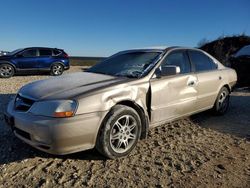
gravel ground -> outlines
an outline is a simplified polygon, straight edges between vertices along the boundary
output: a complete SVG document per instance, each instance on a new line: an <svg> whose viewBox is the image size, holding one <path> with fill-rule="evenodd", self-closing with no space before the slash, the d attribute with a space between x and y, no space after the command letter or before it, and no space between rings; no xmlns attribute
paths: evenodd
<svg viewBox="0 0 250 188"><path fill-rule="evenodd" d="M26 144L14 137L10 130L5 124L3 120L3 112L8 102L15 94L21 86L32 81L49 77L49 76L40 75L38 76L18 76L8 79L0 79L0 187L69 187L73 186L78 187L184 187L249 187L250 183L250 118L249 114L250 104L250 92L245 90L232 93L231 107L228 113L224 116L212 116L210 112L206 112L187 118L160 126L149 131L148 139L140 141L131 155L125 158L114 160L107 160L100 155L94 150L87 151L60 157L47 154L32 148ZM81 71L83 67L73 67L69 72Z"/></svg>

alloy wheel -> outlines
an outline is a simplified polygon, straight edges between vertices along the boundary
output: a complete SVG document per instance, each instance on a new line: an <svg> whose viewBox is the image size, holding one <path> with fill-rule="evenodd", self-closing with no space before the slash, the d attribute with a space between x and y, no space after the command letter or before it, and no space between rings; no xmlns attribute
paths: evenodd
<svg viewBox="0 0 250 188"><path fill-rule="evenodd" d="M121 117L114 123L114 124L110 132L110 144L112 149L117 153L123 153L130 149L134 144L136 141L137 136L138 132L138 127L137 122L133 116L129 115L125 115Z"/></svg>
<svg viewBox="0 0 250 188"><path fill-rule="evenodd" d="M226 91L222 91L219 97L218 103L220 111L222 111L226 110L228 106L229 98L228 93Z"/></svg>
<svg viewBox="0 0 250 188"><path fill-rule="evenodd" d="M12 66L11 68L9 65L5 65L1 67L0 68L0 75L3 77L8 77L12 76L13 72Z"/></svg>
<svg viewBox="0 0 250 188"><path fill-rule="evenodd" d="M60 65L54 65L52 68L53 74L56 75L61 75L63 71L63 67Z"/></svg>

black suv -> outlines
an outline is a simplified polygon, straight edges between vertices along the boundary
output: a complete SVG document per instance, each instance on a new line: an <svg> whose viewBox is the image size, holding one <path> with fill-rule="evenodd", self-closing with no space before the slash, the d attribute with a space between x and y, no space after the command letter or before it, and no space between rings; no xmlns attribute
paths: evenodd
<svg viewBox="0 0 250 188"><path fill-rule="evenodd" d="M238 79L238 83L237 81L238 86L250 86L250 45L247 45L242 48L233 55L230 58L231 67L235 69L237 73Z"/></svg>
<svg viewBox="0 0 250 188"><path fill-rule="evenodd" d="M18 49L3 56L0 56L0 77L4 78L8 78L19 72L28 73L36 71L49 71L51 75L56 76L60 75L62 74L64 70L66 70L70 68L68 55L61 49L54 48L34 47L30 47L32 48L28 48Z"/></svg>

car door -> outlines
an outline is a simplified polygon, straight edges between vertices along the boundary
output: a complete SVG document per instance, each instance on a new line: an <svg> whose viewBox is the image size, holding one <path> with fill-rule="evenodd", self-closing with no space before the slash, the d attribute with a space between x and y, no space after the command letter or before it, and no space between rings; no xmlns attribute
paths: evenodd
<svg viewBox="0 0 250 188"><path fill-rule="evenodd" d="M15 58L13 59L16 63L17 67L20 69L36 69L37 67L37 50L35 49L29 49L25 50L15 55Z"/></svg>
<svg viewBox="0 0 250 188"><path fill-rule="evenodd" d="M38 62L37 60L38 66L38 68L41 69L50 69L51 64L53 63L52 50L50 49L39 49L38 58Z"/></svg>
<svg viewBox="0 0 250 188"><path fill-rule="evenodd" d="M164 121L176 118L196 111L197 87L196 82L197 84L197 78L195 74L191 70L191 66L187 54L185 50L178 50L173 52L172 52L164 58L160 67L166 65L174 65L180 67L180 73L176 75L163 76L159 77L154 76L150 81L151 93L151 120L153 124L155 123Z"/></svg>
<svg viewBox="0 0 250 188"><path fill-rule="evenodd" d="M215 101L218 94L219 87L221 86L223 77L221 71L216 67L218 67L216 63L209 57L204 53L200 51L196 50L188 50L188 54L191 62L193 65L198 79L197 86L198 93L197 97L197 106L198 110L201 110L211 108L214 104Z"/></svg>

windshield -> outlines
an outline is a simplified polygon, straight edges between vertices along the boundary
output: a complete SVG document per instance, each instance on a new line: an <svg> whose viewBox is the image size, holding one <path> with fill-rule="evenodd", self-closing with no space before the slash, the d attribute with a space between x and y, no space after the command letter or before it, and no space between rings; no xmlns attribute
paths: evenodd
<svg viewBox="0 0 250 188"><path fill-rule="evenodd" d="M14 55L19 52L23 50L23 48L19 48L21 49L18 49L8 53L8 55Z"/></svg>
<svg viewBox="0 0 250 188"><path fill-rule="evenodd" d="M235 57L244 56L249 56L250 54L250 45L249 45L247 46L246 46L240 49L235 55Z"/></svg>
<svg viewBox="0 0 250 188"><path fill-rule="evenodd" d="M98 64L94 65L94 66L87 70L87 72L90 72L104 74L115 76L138 78L142 76L145 72L146 70L147 72L152 69L149 67L154 67L153 62L160 56L161 52L140 52L136 51L138 52L129 52L115 55Z"/></svg>

